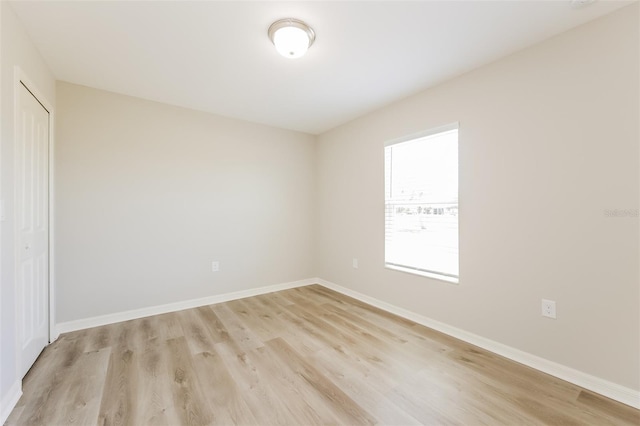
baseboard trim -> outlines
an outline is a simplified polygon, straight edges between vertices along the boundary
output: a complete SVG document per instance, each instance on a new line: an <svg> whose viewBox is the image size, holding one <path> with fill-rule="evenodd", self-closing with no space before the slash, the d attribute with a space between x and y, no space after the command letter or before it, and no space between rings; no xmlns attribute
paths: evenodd
<svg viewBox="0 0 640 426"><path fill-rule="evenodd" d="M235 300L254 296L308 285L317 283L315 278L314 278L256 288L205 297L156 306L149 307L110 314L66 322L58 323L55 328L56 333L54 337L57 338L60 334L135 319L187 309Z"/></svg>
<svg viewBox="0 0 640 426"><path fill-rule="evenodd" d="M420 324L482 348L512 360L574 384L640 410L640 392L554 362L486 338L415 313L317 277L316 282L325 287Z"/></svg>
<svg viewBox="0 0 640 426"><path fill-rule="evenodd" d="M194 299L173 303L110 314L56 324L56 337L63 333L171 312L235 300L313 284L318 284L366 303L482 348L512 360L597 393L640 410L640 392L554 362L435 320L388 303L320 278L311 278L302 280ZM0 425L4 422L22 394L21 382L17 382L2 401Z"/></svg>
<svg viewBox="0 0 640 426"><path fill-rule="evenodd" d="M4 424L16 405L22 395L22 384L21 380L17 380L12 386L9 391L2 399L0 403L0 425Z"/></svg>

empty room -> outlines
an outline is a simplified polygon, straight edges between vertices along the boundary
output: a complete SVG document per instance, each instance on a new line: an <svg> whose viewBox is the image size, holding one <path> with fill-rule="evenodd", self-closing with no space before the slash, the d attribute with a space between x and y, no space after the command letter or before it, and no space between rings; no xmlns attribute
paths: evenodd
<svg viewBox="0 0 640 426"><path fill-rule="evenodd" d="M468 1L114 1L0 0L0 425L317 425L640 425L640 3L636 0Z"/></svg>

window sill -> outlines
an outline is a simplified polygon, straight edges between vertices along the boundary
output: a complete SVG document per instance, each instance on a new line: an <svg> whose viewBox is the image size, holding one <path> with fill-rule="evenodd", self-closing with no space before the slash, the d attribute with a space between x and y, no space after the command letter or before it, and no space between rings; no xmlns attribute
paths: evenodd
<svg viewBox="0 0 640 426"><path fill-rule="evenodd" d="M393 265L385 264L385 268L388 269L425 277L454 284L459 284L459 277L452 277L434 273L398 266Z"/></svg>

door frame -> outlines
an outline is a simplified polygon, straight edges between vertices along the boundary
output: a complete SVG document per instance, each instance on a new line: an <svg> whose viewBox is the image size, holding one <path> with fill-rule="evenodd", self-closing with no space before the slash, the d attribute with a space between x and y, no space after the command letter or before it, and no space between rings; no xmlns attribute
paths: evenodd
<svg viewBox="0 0 640 426"><path fill-rule="evenodd" d="M54 251L54 232L53 228L54 220L53 206L54 202L54 133L55 113L53 105L38 87L19 66L14 66L14 124L13 183L14 190L13 199L14 205L13 209L14 223L13 229L14 235L14 288L15 306L16 368L19 373L22 368L22 363L20 347L21 337L18 321L21 307L19 299L19 292L17 280L18 255L19 251L17 235L18 202L17 191L17 153L15 149L18 135L19 112L18 114L19 92L23 85L49 113L48 128L49 132L48 155L48 300L48 307L49 311L48 320L48 342L50 343L57 339L55 323L55 308Z"/></svg>

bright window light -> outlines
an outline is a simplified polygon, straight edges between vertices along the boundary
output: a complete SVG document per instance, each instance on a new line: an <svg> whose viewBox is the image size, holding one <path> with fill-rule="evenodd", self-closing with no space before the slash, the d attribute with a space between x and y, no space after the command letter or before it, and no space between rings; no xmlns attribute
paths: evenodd
<svg viewBox="0 0 640 426"><path fill-rule="evenodd" d="M428 132L424 135L389 144L385 148L385 267L443 279L456 282L459 274L458 243L458 128L456 124Z"/></svg>

